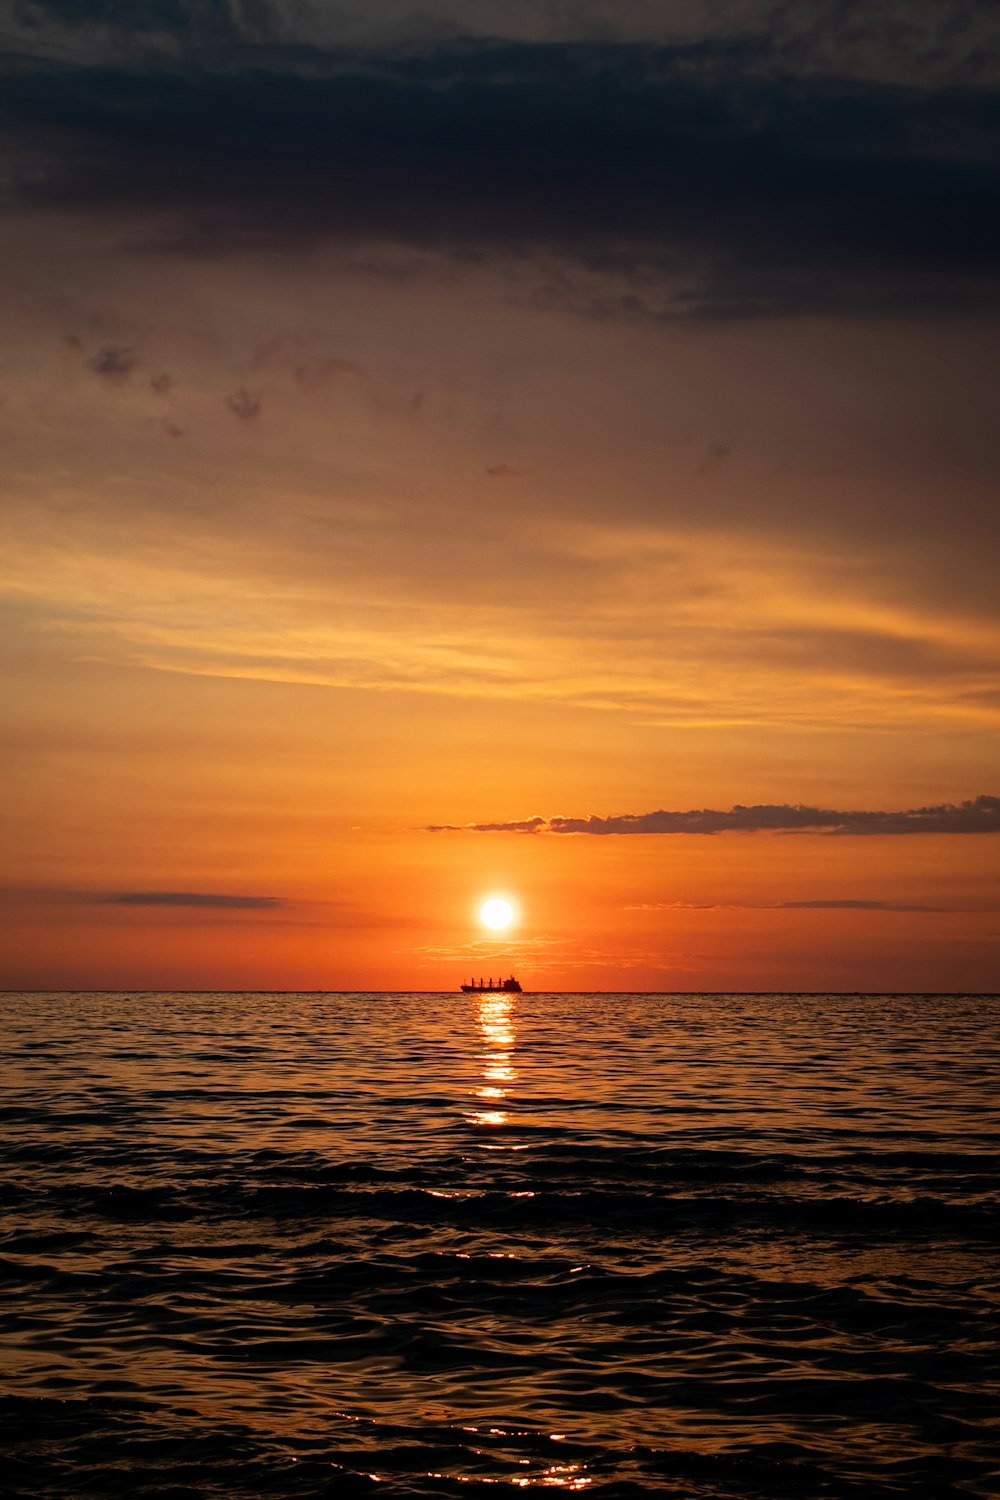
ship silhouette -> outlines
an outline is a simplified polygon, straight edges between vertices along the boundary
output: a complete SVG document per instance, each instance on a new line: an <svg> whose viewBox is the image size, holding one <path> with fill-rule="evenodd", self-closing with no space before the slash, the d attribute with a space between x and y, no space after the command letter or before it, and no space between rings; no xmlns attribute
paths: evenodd
<svg viewBox="0 0 1000 1500"><path fill-rule="evenodd" d="M487 982L480 978L478 982L473 978L470 982L461 984L461 991L467 993L522 993L522 987L516 978L512 975L502 981L498 978L495 984L492 976Z"/></svg>

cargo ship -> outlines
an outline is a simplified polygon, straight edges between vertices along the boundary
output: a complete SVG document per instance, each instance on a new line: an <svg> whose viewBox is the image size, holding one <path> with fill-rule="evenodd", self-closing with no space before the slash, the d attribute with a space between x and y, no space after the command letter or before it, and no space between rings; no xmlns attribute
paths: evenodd
<svg viewBox="0 0 1000 1500"><path fill-rule="evenodd" d="M465 993L496 993L513 994L522 993L522 987L516 978L512 975L504 980L498 979L495 984L492 976L487 982L480 978L478 982L474 979L470 983L461 983L461 991Z"/></svg>

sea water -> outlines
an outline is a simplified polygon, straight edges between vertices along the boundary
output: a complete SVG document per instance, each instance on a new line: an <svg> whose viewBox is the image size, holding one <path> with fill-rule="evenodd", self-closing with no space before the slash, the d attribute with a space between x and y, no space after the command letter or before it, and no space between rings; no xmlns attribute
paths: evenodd
<svg viewBox="0 0 1000 1500"><path fill-rule="evenodd" d="M5 1061L0 1132L2 1343L0 1490L7 1496L485 1496L535 1488L616 1497L1000 1496L1000 1210L1000 999L981 995L30 994L0 996Z"/></svg>

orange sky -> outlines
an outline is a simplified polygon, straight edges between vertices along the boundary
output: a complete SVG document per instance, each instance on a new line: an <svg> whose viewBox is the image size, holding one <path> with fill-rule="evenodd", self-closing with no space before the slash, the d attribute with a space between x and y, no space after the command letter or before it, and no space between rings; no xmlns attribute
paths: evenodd
<svg viewBox="0 0 1000 1500"><path fill-rule="evenodd" d="M26 203L10 217L0 394L6 477L2 526L3 924L0 984L9 988L453 988L464 975L512 968L530 989L995 989L1000 981L1000 836L983 833L734 832L644 835L426 831L436 826L758 805L897 812L997 795L1000 639L995 491L997 399L983 353L997 334L995 312L919 306L667 320L634 315L598 258L571 271L503 247L462 259L371 228L362 250L335 237L197 247L149 230L149 205ZM510 941L484 940L476 903L495 891L516 897L522 918Z"/></svg>

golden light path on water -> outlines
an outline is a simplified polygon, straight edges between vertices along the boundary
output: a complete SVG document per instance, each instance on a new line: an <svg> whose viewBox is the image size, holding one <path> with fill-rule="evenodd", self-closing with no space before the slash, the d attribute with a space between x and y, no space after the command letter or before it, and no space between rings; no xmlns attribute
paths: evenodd
<svg viewBox="0 0 1000 1500"><path fill-rule="evenodd" d="M510 1087L517 1079L514 1057L516 1042L515 1011L516 995L493 992L477 995L477 1017L482 1048L479 1054L481 1080L470 1095L478 1104L466 1113L466 1118L474 1125L490 1129L510 1124L510 1111L506 1108ZM507 1479L507 1483L520 1488L538 1487L557 1488L573 1492L584 1491L592 1482L592 1478L580 1472L581 1464L568 1462L549 1465L540 1473ZM471 1475L458 1477L468 1480L490 1483L499 1481ZM502 1429L490 1428L490 1435L506 1435ZM562 1440L563 1433L550 1433L551 1440ZM499 1144L490 1142L488 1149L504 1149ZM443 1474L428 1474L432 1478L444 1478ZM517 1193L517 1197L534 1195Z"/></svg>
<svg viewBox="0 0 1000 1500"><path fill-rule="evenodd" d="M472 1096L483 1103L467 1116L473 1124L496 1127L506 1125L510 1118L508 1110L503 1107L507 1099L509 1086L517 1079L513 1059L516 1040L514 1006L515 998L512 994L492 993L477 996L478 1018L483 1049L480 1054L482 1080Z"/></svg>

